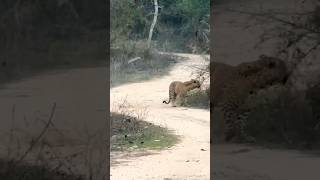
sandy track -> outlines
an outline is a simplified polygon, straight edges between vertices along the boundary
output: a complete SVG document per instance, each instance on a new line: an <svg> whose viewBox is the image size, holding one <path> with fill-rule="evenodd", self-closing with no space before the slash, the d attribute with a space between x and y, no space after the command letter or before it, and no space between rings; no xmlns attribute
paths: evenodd
<svg viewBox="0 0 320 180"><path fill-rule="evenodd" d="M159 151L153 151L145 152L150 154L140 156L133 153L111 153L111 180L122 180L167 179L209 180L210 170L210 114L209 110L194 109L178 107L174 108L169 105L163 104L162 100L168 98L168 87L170 82L175 80L182 81L189 80L192 69L189 66L206 64L201 56L186 54L180 54L178 55L186 58L179 61L168 75L163 77L144 82L127 84L111 89L110 99L112 104L119 99L126 97L128 102L137 106L146 106L149 112L146 120L155 124L163 126L173 130L181 137L181 142L175 146L167 150Z"/></svg>
<svg viewBox="0 0 320 180"><path fill-rule="evenodd" d="M51 147L50 151L58 154L61 161L65 160L64 156L79 152L83 152L84 147L92 146L93 159L92 164L85 164L85 156L80 155L72 161L65 164L73 163L74 167L73 172L86 174L89 166L96 169L101 168L99 173L106 173L106 168L105 164L100 165L96 164L104 160L107 156L97 151L101 149L107 150L101 142L105 142L106 120L106 80L106 67L100 67L96 68L87 68L63 70L58 70L35 76L5 85L0 91L0 134L1 138L0 149L0 157L8 157L7 150L10 144L15 146L11 156L16 157L20 157L22 152L25 152L30 145L31 140L38 136L48 120L53 103L56 103L56 110L52 120L53 123L43 137ZM38 150L29 154L27 158L33 159L38 157ZM15 128L13 135L13 140L9 144L9 134L11 127ZM94 179L102 179L102 174L95 173ZM15 107L14 118L12 118L12 114L13 104ZM20 143L18 150L16 141ZM90 135L91 141L87 141ZM30 156L35 152L34 156ZM49 162L57 162L54 160Z"/></svg>
<svg viewBox="0 0 320 180"><path fill-rule="evenodd" d="M16 122L16 126L23 126L23 122L25 118L30 121L39 119L47 120L51 110L53 103L57 103L57 110L54 119L55 125L59 128L71 128L73 129L87 127L92 130L100 129L101 125L105 124L105 112L106 104L105 100L107 96L105 92L106 84L102 84L105 80L106 74L106 70L105 66L100 68L89 68L53 71L41 75L28 78L18 82L10 83L0 90L0 104L1 124L0 129L6 130L10 128L11 124L11 109L14 104L16 108L15 116ZM43 123L39 123L42 127Z"/></svg>
<svg viewBox="0 0 320 180"><path fill-rule="evenodd" d="M259 147L235 144L221 144L217 145L215 144L213 149L214 153L212 177L219 180L295 180L303 180L301 179L315 180L319 180L319 172L320 160L319 151L302 152L297 150L277 149L267 149Z"/></svg>

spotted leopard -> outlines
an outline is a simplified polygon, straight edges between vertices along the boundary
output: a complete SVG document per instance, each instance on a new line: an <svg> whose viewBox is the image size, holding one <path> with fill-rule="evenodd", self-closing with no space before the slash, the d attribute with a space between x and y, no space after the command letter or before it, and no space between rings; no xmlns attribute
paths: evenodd
<svg viewBox="0 0 320 180"><path fill-rule="evenodd" d="M171 102L173 107L177 106L176 105L176 99L178 99L182 101L182 105L183 103L183 101L188 91L190 91L197 88L200 88L201 85L199 81L194 79L189 80L191 81L180 82L182 81L173 81L169 86L169 100L167 101L164 100L163 103L168 104Z"/></svg>
<svg viewBox="0 0 320 180"><path fill-rule="evenodd" d="M237 132L243 130L244 122L251 110L244 111L240 109L247 97L251 94L253 94L262 89L267 88L275 84L285 84L289 76L289 72L285 62L277 58L261 55L257 61L242 63L236 66L227 65L227 64L216 62L211 63L212 80L211 91L212 102L211 107L213 111L218 110L222 113L222 119L214 119L214 125L216 121L218 125L212 129L223 133L218 135L223 136L223 139L229 141L243 132ZM222 130L216 128L224 128Z"/></svg>

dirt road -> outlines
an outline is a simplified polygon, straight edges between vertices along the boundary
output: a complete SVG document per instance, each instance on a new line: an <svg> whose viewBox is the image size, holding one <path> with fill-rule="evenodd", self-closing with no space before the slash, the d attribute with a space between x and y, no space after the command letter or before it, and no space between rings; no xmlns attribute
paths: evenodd
<svg viewBox="0 0 320 180"><path fill-rule="evenodd" d="M320 176L319 170L320 160L319 151L315 151L303 152L295 150L282 149L268 149L244 145L234 144L221 144L213 146L214 157L212 165L213 169L211 173L214 180L265 180L300 180L304 179L313 180L318 180Z"/></svg>
<svg viewBox="0 0 320 180"><path fill-rule="evenodd" d="M210 111L208 110L177 107L174 108L161 102L165 99L168 99L168 87L171 81L177 80L180 81L185 81L191 78L190 74L193 69L189 66L207 64L202 57L197 55L183 54L178 55L186 58L179 61L168 75L163 77L144 82L123 85L112 89L110 95L111 103L126 96L128 102L137 106L146 106L149 112L146 121L174 130L176 134L181 135L181 142L175 146L167 150L159 151L152 151L150 155L138 156L129 153L125 154L111 153L111 179L114 180L141 180L160 179L195 180L208 180L210 175Z"/></svg>
<svg viewBox="0 0 320 180"><path fill-rule="evenodd" d="M0 89L0 134L1 138L0 151L1 158L11 156L9 157L19 158L30 147L30 143L40 134L49 118L50 113L54 103L56 103L56 109L49 128L35 147L28 155L25 160L36 160L36 162L52 163L52 167L56 167L58 162L62 164L61 169L76 174L84 174L88 175L90 168L95 168L94 179L102 180L103 175L106 171L105 159L107 155L106 153L100 153L99 150L103 149L102 152L106 152L105 140L106 122L106 67L100 67L96 68L85 68L79 69L59 70L50 72L8 84ZM77 155L71 159L69 158L72 154ZM10 150L9 156L7 151Z"/></svg>

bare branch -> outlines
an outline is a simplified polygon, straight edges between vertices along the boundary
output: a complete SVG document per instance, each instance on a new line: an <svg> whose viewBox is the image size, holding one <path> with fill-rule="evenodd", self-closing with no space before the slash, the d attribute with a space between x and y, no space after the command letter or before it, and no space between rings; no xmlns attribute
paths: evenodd
<svg viewBox="0 0 320 180"><path fill-rule="evenodd" d="M51 125L52 121L55 111L56 107L56 103L54 103L52 108L50 116L48 121L44 128L42 130L40 134L36 137L34 141L31 142L29 147L25 152L18 160L17 162L16 160L16 164L17 164L24 160L25 157L31 152L35 145L39 142L46 132L50 125Z"/></svg>
<svg viewBox="0 0 320 180"><path fill-rule="evenodd" d="M269 12L261 13L245 11L237 10L229 8L227 8L226 11L235 12L241 14L249 15L251 16L260 17L276 21L282 23L282 24L290 26L294 28L301 29L309 31L313 33L315 33L319 34L320 32L319 30L313 29L302 24L300 24L287 20L277 17L273 15Z"/></svg>

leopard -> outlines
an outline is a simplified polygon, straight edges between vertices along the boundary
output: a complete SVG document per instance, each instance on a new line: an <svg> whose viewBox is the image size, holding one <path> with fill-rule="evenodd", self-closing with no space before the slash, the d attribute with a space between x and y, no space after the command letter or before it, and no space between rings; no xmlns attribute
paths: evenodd
<svg viewBox="0 0 320 180"><path fill-rule="evenodd" d="M290 71L285 61L276 57L269 56L262 54L258 59L254 61L241 63L237 65L231 65L219 62L213 62L210 64L212 73L211 78L212 83L210 91L211 97L211 111L221 112L222 118L216 118L213 124L217 124L213 127L214 135L223 141L232 141L236 139L241 135L246 133L242 132L244 128L244 123L250 114L250 109L243 110L242 108L245 101L249 96L255 94L259 91L277 84L281 85L285 85L290 75ZM213 117L219 117L214 115Z"/></svg>
<svg viewBox="0 0 320 180"><path fill-rule="evenodd" d="M200 81L195 79L191 79L191 80L183 82L179 81L174 81L170 83L169 88L169 101L163 100L163 103L168 104L171 102L171 104L174 108L175 107L177 106L176 101L177 99L181 100L181 104L179 105L183 105L185 103L184 101L186 96L188 92L194 89L202 87Z"/></svg>

